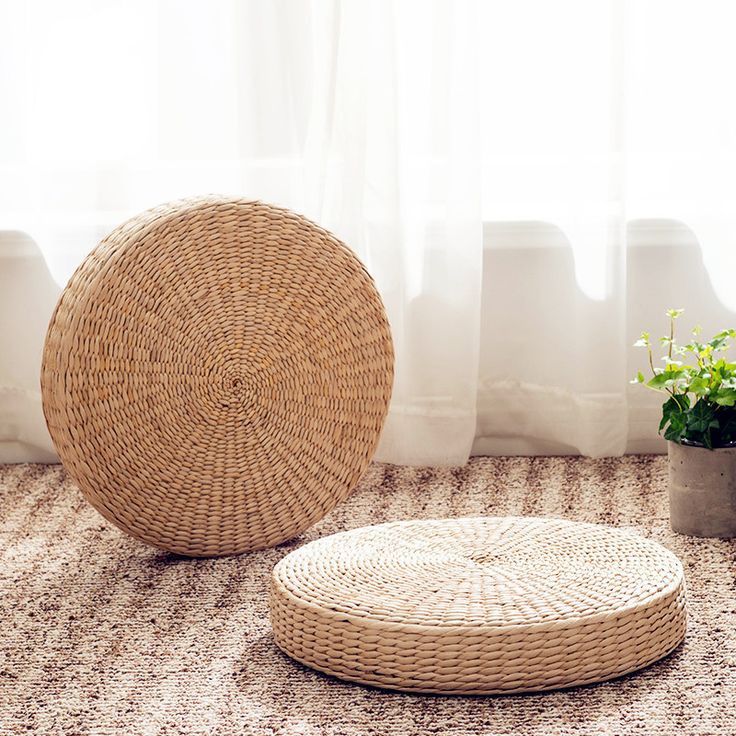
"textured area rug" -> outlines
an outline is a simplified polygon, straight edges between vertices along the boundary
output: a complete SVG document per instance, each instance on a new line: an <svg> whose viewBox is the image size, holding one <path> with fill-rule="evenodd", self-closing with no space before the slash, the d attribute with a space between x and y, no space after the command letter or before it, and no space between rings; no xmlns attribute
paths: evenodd
<svg viewBox="0 0 736 736"><path fill-rule="evenodd" d="M542 458L477 458L461 469L421 469L373 465L349 500L304 536L278 548L229 559L190 560L159 552L123 535L88 506L59 466L0 466L0 734L289 734L368 735L391 734L618 734L736 734L736 542L687 538L671 533L667 519L665 458L629 457L620 459ZM296 664L274 647L267 618L267 587L270 568L290 550L321 535L385 520L504 514L554 516L628 527L665 545L683 560L689 591L689 630L685 643L668 658L647 669L612 682L545 694L497 697L447 697L398 694L340 682Z"/></svg>

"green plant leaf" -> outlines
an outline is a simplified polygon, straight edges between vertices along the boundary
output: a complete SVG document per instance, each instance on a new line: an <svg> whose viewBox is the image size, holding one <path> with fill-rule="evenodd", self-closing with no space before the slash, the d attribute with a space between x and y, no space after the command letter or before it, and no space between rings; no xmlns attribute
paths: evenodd
<svg viewBox="0 0 736 736"><path fill-rule="evenodd" d="M671 418L663 437L667 440L679 443L681 442L685 434L686 428L685 414L674 414Z"/></svg>
<svg viewBox="0 0 736 736"><path fill-rule="evenodd" d="M636 347L650 347L650 334L647 332L642 332L640 336L637 340L633 345Z"/></svg>
<svg viewBox="0 0 736 736"><path fill-rule="evenodd" d="M718 337L712 339L708 344L712 351L718 351L724 349L724 346L728 347L728 336Z"/></svg>
<svg viewBox="0 0 736 736"><path fill-rule="evenodd" d="M732 338L736 337L736 329L726 329L716 334L713 338L713 340L716 340L724 338Z"/></svg>
<svg viewBox="0 0 736 736"><path fill-rule="evenodd" d="M662 411L662 419L659 426L660 433L667 424L674 421L681 423L682 429L685 427L685 416L683 410L689 408L689 401L686 395L682 397L672 397L663 404Z"/></svg>
<svg viewBox="0 0 736 736"><path fill-rule="evenodd" d="M716 407L705 399L700 399L692 408L687 415L687 429L695 433L701 433L705 434L709 429L719 427L718 422L715 418Z"/></svg>
<svg viewBox="0 0 736 736"><path fill-rule="evenodd" d="M721 406L726 406L731 407L736 405L736 389L732 388L721 388L716 392L711 393L710 400Z"/></svg>
<svg viewBox="0 0 736 736"><path fill-rule="evenodd" d="M674 425L670 425L664 433L663 437L666 440L675 442L679 444L682 440L684 436L684 427L679 427Z"/></svg>
<svg viewBox="0 0 736 736"><path fill-rule="evenodd" d="M672 319L676 319L684 313L684 309L668 309L666 312L666 316L670 317Z"/></svg>
<svg viewBox="0 0 736 736"><path fill-rule="evenodd" d="M704 350L705 346L704 344L697 341L692 341L683 347L685 351L700 354L701 351Z"/></svg>
<svg viewBox="0 0 736 736"><path fill-rule="evenodd" d="M707 449L712 450L713 446L710 430L703 433L702 439L702 443Z"/></svg>
<svg viewBox="0 0 736 736"><path fill-rule="evenodd" d="M725 410L729 412L726 415L725 420L721 422L719 444L726 445L736 442L736 411L732 410Z"/></svg>
<svg viewBox="0 0 736 736"><path fill-rule="evenodd" d="M709 382L701 376L697 376L689 381L688 391L694 393L699 397L706 396L709 392Z"/></svg>
<svg viewBox="0 0 736 736"><path fill-rule="evenodd" d="M651 388L662 390L666 386L667 382L671 380L671 376L669 376L667 372L662 372L657 374L652 378L645 384Z"/></svg>

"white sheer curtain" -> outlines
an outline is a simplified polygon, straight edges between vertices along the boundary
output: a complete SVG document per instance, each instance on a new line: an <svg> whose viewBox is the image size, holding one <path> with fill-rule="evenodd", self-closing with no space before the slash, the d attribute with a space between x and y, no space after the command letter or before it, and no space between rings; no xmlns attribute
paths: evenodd
<svg viewBox="0 0 736 736"><path fill-rule="evenodd" d="M394 399L378 457L414 464L460 463L475 452L580 452L590 455L618 454L656 435L656 409L643 394L631 393L626 381L637 358L627 350L638 330L656 327L663 308L683 306L707 330L735 322L736 203L736 47L730 39L736 8L729 0L601 0L431 1L392 0L69 0L64 3L33 1L0 3L0 107L0 267L16 287L0 292L0 448L20 438L48 451L38 400L39 317L30 318L23 277L48 297L31 301L43 312L53 300L41 277L18 267L18 252L30 253L25 233L36 240L58 284L109 229L130 214L168 199L206 192L234 193L293 207L333 230L357 251L374 275L388 308L398 353ZM12 274L2 254L15 253Z"/></svg>
<svg viewBox="0 0 736 736"><path fill-rule="evenodd" d="M328 2L208 0L73 0L61 4L50 2L7 3L0 6L0 22L10 43L1 49L3 114L0 148L0 228L26 231L37 241L57 280L62 284L84 255L107 230L129 215L168 199L206 192L232 193L277 203L307 214L342 237L363 259L377 281L389 313L396 347L396 381L392 405L379 452L380 459L414 464L463 462L471 451L475 430L481 249L476 20L473 2ZM18 361L23 359L35 385L39 345L0 362L1 411L10 412L8 380L19 373ZM36 395L27 405L28 416L41 423Z"/></svg>
<svg viewBox="0 0 736 736"><path fill-rule="evenodd" d="M653 442L658 422L657 397L628 386L627 378L642 367L642 356L628 349L641 329L664 329L663 311L669 306L686 306L686 322L717 330L736 322L733 275L736 264L736 95L732 92L736 49L729 35L736 22L736 5L725 0L694 3L678 0L557 0L553 3L519 0L513 3L481 3L482 74L483 212L487 227L478 411L478 452L579 452L590 455L613 455L629 450L662 448Z"/></svg>
<svg viewBox="0 0 736 736"><path fill-rule="evenodd" d="M306 145L308 181L306 191L314 204L308 207L360 254L375 277L389 313L396 350L396 377L391 407L377 457L410 464L456 464L466 461L475 435L482 248L477 73L477 20L474 3L445 1L432 3L358 2L323 4L316 26L323 35L317 43L321 84Z"/></svg>
<svg viewBox="0 0 736 736"><path fill-rule="evenodd" d="M617 455L625 451L627 440L625 230L627 199L625 188L626 4L620 1L565 0L545 3L524 1L482 4L481 26L485 33L483 73L483 211L487 221L545 223L553 229L540 236L532 230L516 241L516 263L506 283L489 286L487 299L498 322L489 313L484 323L479 400L479 434L490 440L515 436L537 442L554 442L587 455ZM502 230L489 228L490 246L514 248ZM505 310L497 294L504 294Z"/></svg>

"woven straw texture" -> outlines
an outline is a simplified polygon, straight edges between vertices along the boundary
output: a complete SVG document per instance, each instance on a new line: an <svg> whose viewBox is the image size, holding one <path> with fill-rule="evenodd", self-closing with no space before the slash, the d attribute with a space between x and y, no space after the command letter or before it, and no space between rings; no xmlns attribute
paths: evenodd
<svg viewBox="0 0 736 736"><path fill-rule="evenodd" d="M466 694L493 694L553 689L605 680L644 667L672 651L684 638L686 622L683 571L677 558L658 544L625 531L562 520L514 517L394 522L345 532L312 542L286 556L274 569L271 586L271 621L277 645L295 659L330 675L364 684L406 691Z"/></svg>
<svg viewBox="0 0 736 736"><path fill-rule="evenodd" d="M43 358L42 387L44 410L54 444L65 466L94 508L125 531L155 546L190 556L228 555L275 545L307 529L347 496L365 470L374 451L388 407L393 376L393 354L388 322L374 283L356 256L331 234L296 214L258 202L207 197L167 204L129 220L104 239L77 270L62 295L49 327Z"/></svg>

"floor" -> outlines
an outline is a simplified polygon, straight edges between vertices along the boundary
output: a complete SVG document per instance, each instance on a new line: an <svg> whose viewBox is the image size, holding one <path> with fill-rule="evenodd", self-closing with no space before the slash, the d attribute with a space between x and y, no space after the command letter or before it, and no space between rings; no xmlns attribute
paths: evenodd
<svg viewBox="0 0 736 736"><path fill-rule="evenodd" d="M672 534L667 522L665 458L631 455L621 459L543 458L477 458L461 469L414 469L374 464L350 498L305 536L275 549L228 559L192 561L149 548L123 535L88 506L60 466L26 465L0 466L0 734L255 734L259 735L500 734L508 735L615 734L699 735L736 733L736 541L702 540ZM523 514L564 517L632 528L668 547L683 560L689 591L689 631L684 644L667 659L639 673L609 683L544 694L484 698L420 696L386 692L336 681L292 662L274 647L267 618L267 585L270 568L288 551L320 535L392 519L479 515Z"/></svg>

